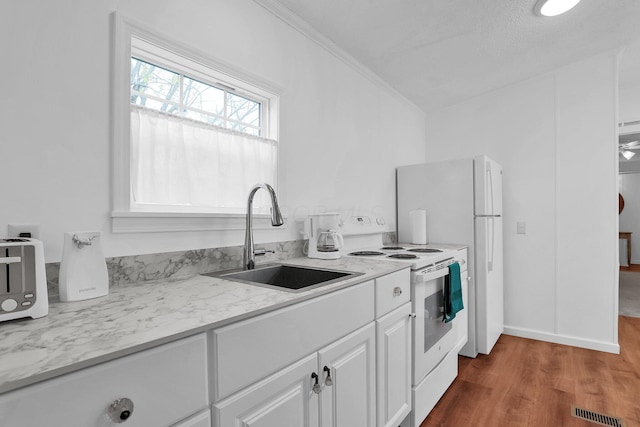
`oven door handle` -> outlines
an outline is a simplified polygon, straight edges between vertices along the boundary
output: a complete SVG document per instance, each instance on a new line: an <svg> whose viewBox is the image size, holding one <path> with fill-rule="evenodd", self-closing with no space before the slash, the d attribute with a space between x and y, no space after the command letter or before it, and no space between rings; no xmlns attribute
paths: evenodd
<svg viewBox="0 0 640 427"><path fill-rule="evenodd" d="M422 283L430 281L438 278L443 277L449 274L449 270L448 267L446 267L441 269L434 272L423 274L416 274L415 277L415 282L418 283Z"/></svg>

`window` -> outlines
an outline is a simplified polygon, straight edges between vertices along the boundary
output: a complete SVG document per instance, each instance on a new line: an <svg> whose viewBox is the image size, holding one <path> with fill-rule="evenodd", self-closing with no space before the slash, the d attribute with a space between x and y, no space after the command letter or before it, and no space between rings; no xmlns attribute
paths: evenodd
<svg viewBox="0 0 640 427"><path fill-rule="evenodd" d="M143 225L142 221L123 223L123 218L239 217L245 214L246 198L251 187L258 182L266 182L277 188L277 125L278 103L277 89L260 79L215 61L189 48L163 38L120 16L116 16L116 49L114 86L114 231L153 231L135 229ZM254 212L268 214L268 195L257 193L254 202ZM183 230L179 220L159 226L158 231ZM225 224L198 226L196 221L196 229L235 228ZM187 228L193 230L194 222L188 219Z"/></svg>
<svg viewBox="0 0 640 427"><path fill-rule="evenodd" d="M261 119L262 101L231 93L234 89L227 86L218 86L205 83L185 75L165 69L157 65L132 57L131 62L131 104L185 117L208 124L238 131L256 136L261 136Z"/></svg>

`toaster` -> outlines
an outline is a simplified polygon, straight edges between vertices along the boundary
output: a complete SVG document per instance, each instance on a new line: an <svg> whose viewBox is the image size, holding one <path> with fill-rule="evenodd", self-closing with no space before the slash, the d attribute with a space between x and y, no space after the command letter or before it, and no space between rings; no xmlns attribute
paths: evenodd
<svg viewBox="0 0 640 427"><path fill-rule="evenodd" d="M42 317L48 314L48 299L43 246L42 242L36 239L18 238L5 238L0 240L0 321L8 320L26 317L37 318Z"/></svg>

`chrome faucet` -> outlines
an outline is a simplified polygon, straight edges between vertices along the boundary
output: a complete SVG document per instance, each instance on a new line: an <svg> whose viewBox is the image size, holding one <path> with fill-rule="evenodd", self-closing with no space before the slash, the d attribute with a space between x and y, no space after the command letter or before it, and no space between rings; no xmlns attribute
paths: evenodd
<svg viewBox="0 0 640 427"><path fill-rule="evenodd" d="M245 241L243 255L243 270L251 270L255 268L255 255L253 238L252 219L252 204L255 193L261 188L263 188L268 191L271 199L272 208L271 209L271 220L272 226L280 226L284 223L277 200L274 189L267 183L259 183L254 185L249 194L247 205L246 224Z"/></svg>

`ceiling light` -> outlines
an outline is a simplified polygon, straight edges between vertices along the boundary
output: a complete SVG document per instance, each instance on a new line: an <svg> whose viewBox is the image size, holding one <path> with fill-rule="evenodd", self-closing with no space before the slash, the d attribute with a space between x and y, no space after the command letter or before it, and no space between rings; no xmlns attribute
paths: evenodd
<svg viewBox="0 0 640 427"><path fill-rule="evenodd" d="M628 150L622 150L624 151L620 151L620 153L626 160L630 160L636 153Z"/></svg>
<svg viewBox="0 0 640 427"><path fill-rule="evenodd" d="M578 4L580 0L538 0L535 6L534 10L537 15L550 17L559 15L566 12L571 9Z"/></svg>

